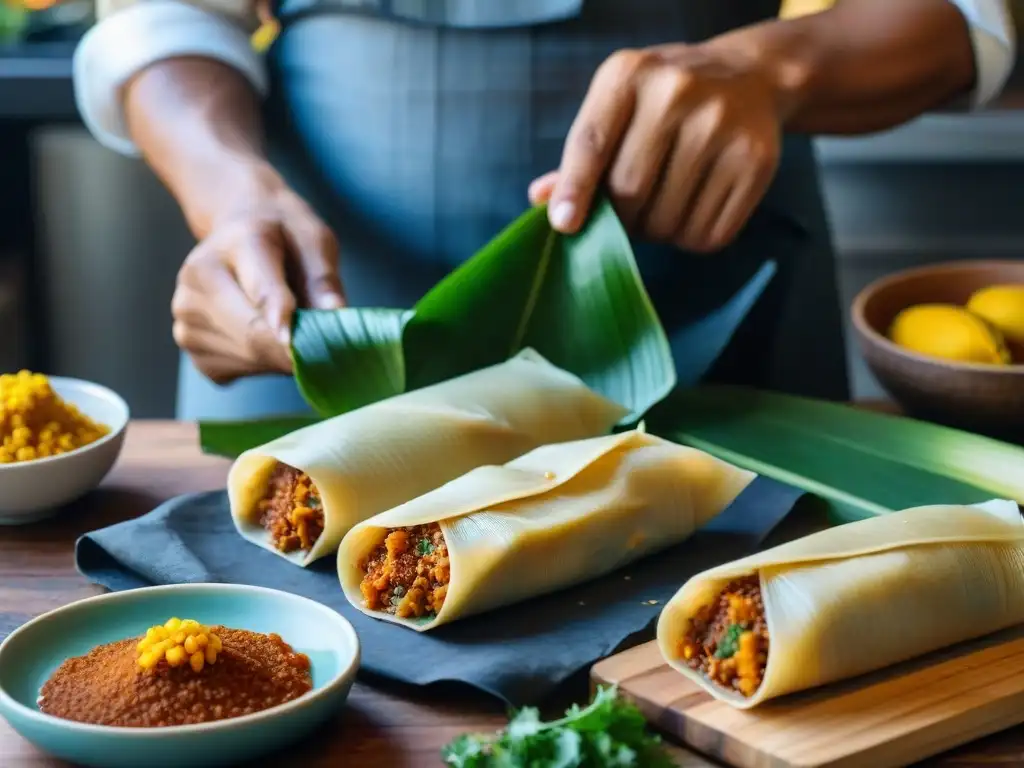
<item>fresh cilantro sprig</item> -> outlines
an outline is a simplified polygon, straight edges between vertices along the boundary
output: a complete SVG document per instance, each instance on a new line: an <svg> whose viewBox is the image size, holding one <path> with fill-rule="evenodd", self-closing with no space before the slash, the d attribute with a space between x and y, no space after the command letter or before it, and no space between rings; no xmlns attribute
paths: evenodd
<svg viewBox="0 0 1024 768"><path fill-rule="evenodd" d="M456 768L675 768L675 764L663 749L658 737L649 733L643 716L635 706L619 698L615 687L599 688L592 702L584 709L574 705L561 720L543 723L536 708L523 708L513 715L506 729L493 736L467 734L459 737L442 749L444 764Z"/></svg>

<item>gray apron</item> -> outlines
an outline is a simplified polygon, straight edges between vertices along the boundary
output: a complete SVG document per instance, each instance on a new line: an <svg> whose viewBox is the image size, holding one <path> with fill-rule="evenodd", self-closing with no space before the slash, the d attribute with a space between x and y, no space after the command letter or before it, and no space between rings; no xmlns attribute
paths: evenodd
<svg viewBox="0 0 1024 768"><path fill-rule="evenodd" d="M341 270L350 302L357 306L407 307L526 208L526 188L533 178L557 167L564 139L597 66L615 50L672 42L693 42L777 15L778 0L284 0L277 10L283 32L268 55L273 87L265 115L275 163L334 229L342 245ZM811 146L807 137L786 137L781 169L761 206L736 242L717 255L691 255L670 247L635 244L642 275L671 340L682 384L722 381L834 399L847 398L845 359L834 265ZM183 358L178 415L184 418L241 418L302 410L304 405L288 377L257 377L225 387L214 387ZM776 272L764 288L765 262L775 261ZM722 353L722 338L733 338Z"/></svg>

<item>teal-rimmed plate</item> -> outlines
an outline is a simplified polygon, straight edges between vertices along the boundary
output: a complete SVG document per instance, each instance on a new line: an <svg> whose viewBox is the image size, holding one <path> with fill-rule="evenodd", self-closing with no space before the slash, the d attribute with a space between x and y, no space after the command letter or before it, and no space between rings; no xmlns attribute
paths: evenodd
<svg viewBox="0 0 1024 768"><path fill-rule="evenodd" d="M40 616L14 631L0 646L0 713L20 735L47 753L71 762L98 768L170 768L229 765L264 755L298 740L340 711L353 683L360 660L359 642L353 627L341 615L320 603L285 592L243 585L209 584L184 584L133 590L85 599ZM263 633L277 633L296 650L310 657L313 690L297 700L250 715L204 724L158 728L124 728L77 723L41 713L36 704L41 686L66 658L83 655L96 646L143 634L148 627L164 622L172 616Z"/></svg>

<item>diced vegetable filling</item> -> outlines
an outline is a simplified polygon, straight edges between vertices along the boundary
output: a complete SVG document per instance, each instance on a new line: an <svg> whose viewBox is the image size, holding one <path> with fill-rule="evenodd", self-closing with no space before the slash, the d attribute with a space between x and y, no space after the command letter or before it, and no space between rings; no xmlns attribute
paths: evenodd
<svg viewBox="0 0 1024 768"><path fill-rule="evenodd" d="M270 532L273 543L280 552L309 551L324 530L324 517L320 495L314 484L306 474L288 465L280 464L272 471L265 496L259 503L260 524Z"/></svg>
<svg viewBox="0 0 1024 768"><path fill-rule="evenodd" d="M373 551L362 566L365 574L360 586L365 605L368 609L392 614L401 618L433 617L442 609L450 578L448 549L442 532L437 522L425 525L408 527L391 530L377 549Z"/></svg>
<svg viewBox="0 0 1024 768"><path fill-rule="evenodd" d="M763 680L769 649L769 639L758 575L733 580L722 591L715 602L703 607L692 620L677 652L689 667L700 672L709 680L723 687L735 690L748 697L755 693Z"/></svg>

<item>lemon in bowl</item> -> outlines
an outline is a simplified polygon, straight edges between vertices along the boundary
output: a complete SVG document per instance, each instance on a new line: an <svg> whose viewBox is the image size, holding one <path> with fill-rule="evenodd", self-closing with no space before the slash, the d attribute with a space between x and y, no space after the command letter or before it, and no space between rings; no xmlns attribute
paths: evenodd
<svg viewBox="0 0 1024 768"><path fill-rule="evenodd" d="M1002 334L1010 348L1016 362L1024 363L1024 284L1002 284L989 286L976 291L967 302L966 309L974 315L981 318Z"/></svg>
<svg viewBox="0 0 1024 768"><path fill-rule="evenodd" d="M1008 365L1012 359L1002 332L983 318L962 307L949 304L920 304L906 308L897 315L889 329L889 337L895 343L906 349L920 354L957 362L998 365Z"/></svg>
<svg viewBox="0 0 1024 768"><path fill-rule="evenodd" d="M18 525L37 521L53 515L64 505L80 497L97 486L113 466L119 456L129 418L129 408L123 399L110 389L87 381L21 371L16 374L0 374L0 525Z"/></svg>

